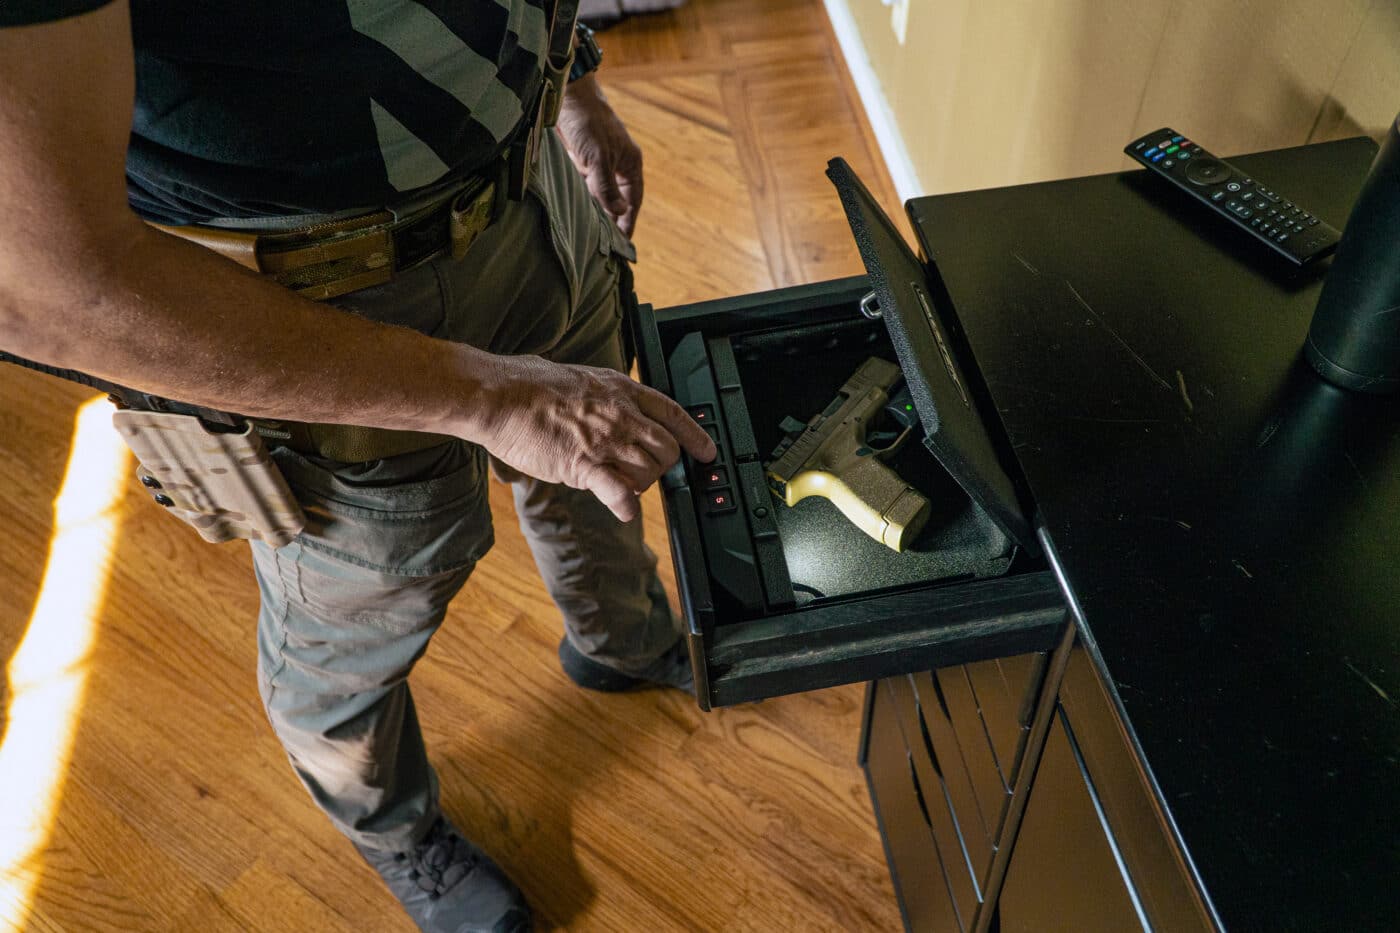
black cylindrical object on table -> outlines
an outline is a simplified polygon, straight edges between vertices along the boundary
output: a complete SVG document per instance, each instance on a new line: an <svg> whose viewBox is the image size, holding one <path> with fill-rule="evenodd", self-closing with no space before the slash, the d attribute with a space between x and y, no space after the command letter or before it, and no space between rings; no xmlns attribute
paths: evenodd
<svg viewBox="0 0 1400 933"><path fill-rule="evenodd" d="M1390 393L1400 390L1400 115L1392 125L1350 215L1320 297L1305 346L1305 356L1325 379L1347 389L1376 393Z"/></svg>

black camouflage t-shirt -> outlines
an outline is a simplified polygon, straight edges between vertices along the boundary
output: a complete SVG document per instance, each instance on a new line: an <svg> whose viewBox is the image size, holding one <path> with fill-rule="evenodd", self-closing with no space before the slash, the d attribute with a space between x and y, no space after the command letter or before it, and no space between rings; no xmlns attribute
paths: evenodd
<svg viewBox="0 0 1400 933"><path fill-rule="evenodd" d="M547 42L546 0L135 0L131 0L132 38L135 49L137 98L127 162L128 193L132 207L148 219L179 224L224 217L251 217L393 205L409 195L482 167L507 145L538 89ZM112 0L0 0L0 27L37 23L89 12Z"/></svg>

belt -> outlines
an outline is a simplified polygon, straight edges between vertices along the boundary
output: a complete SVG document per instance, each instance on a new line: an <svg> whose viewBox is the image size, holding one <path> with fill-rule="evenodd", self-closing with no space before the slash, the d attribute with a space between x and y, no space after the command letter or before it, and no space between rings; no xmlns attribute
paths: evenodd
<svg viewBox="0 0 1400 933"><path fill-rule="evenodd" d="M281 231L251 231L203 226L151 226L205 247L312 300L325 300L393 280L397 275L441 255L464 256L474 241L498 218L506 190L503 161L494 172L475 177L442 198L401 217L386 210ZM421 450L455 440L452 436L350 425L252 419L259 434L269 443L340 462L363 462Z"/></svg>
<svg viewBox="0 0 1400 933"><path fill-rule="evenodd" d="M392 280L397 275L448 251L459 259L498 215L505 189L500 171L475 177L437 202L402 217L385 210L284 231L260 232L195 225L177 226L151 224L159 230L204 246L313 300L324 300Z"/></svg>

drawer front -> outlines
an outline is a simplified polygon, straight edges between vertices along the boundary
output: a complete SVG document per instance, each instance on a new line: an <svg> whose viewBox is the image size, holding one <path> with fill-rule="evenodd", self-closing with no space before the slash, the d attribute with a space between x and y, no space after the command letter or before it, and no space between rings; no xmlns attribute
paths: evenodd
<svg viewBox="0 0 1400 933"><path fill-rule="evenodd" d="M893 708L893 699L888 689L877 683L870 686L863 756L870 791L906 930L944 933L966 929L949 890L946 872L926 814L922 791Z"/></svg>
<svg viewBox="0 0 1400 933"><path fill-rule="evenodd" d="M1127 933L1149 929L1142 917L1136 895L1118 860L1116 840L1103 820L1094 786L1083 766L1074 737L1062 713L1056 713L1014 847L1006 880L998 901L999 929L1004 933L1039 933L1048 929L1074 930L1078 933Z"/></svg>
<svg viewBox="0 0 1400 933"><path fill-rule="evenodd" d="M886 679L881 684L891 697L893 710L922 796L923 814L931 829L945 872L947 885L961 916L972 919L982 899L980 881L991 861L991 845L980 824L968 776L957 761L945 762L934 751L911 676Z"/></svg>
<svg viewBox="0 0 1400 933"><path fill-rule="evenodd" d="M955 666L912 676L921 703L921 712L927 722L927 733L946 770L957 766L966 774L974 799L963 806L965 830L970 833L974 825L979 828L994 850L1012 787L1001 773L964 666ZM979 881L985 883L986 875L985 871L978 873Z"/></svg>
<svg viewBox="0 0 1400 933"><path fill-rule="evenodd" d="M966 726L959 731L960 740L965 739L967 746L978 748L979 793L1009 793L1015 785L1048 660L1048 652L1035 652L1010 657L970 663L958 669L963 677L959 680L951 676L943 679L944 692L953 708L955 726ZM983 761L982 748L991 759L991 768ZM974 721L981 730L969 728Z"/></svg>

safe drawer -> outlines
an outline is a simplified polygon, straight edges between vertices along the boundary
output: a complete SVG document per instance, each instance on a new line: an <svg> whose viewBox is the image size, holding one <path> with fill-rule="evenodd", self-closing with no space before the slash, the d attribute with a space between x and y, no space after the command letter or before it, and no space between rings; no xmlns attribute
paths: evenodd
<svg viewBox="0 0 1400 933"><path fill-rule="evenodd" d="M704 709L802 691L1050 649L1064 623L1063 598L1045 565L1012 540L924 446L909 444L891 463L902 478L921 489L935 505L928 526L905 552L896 552L863 533L824 499L811 498L787 507L770 491L763 472L786 416L807 417L829 405L851 372L870 356L899 361L884 323L861 314L861 303L871 287L864 276L657 311L643 304L628 311L641 380L684 404L715 436L721 457L712 465L682 460L659 483L700 704Z"/></svg>

